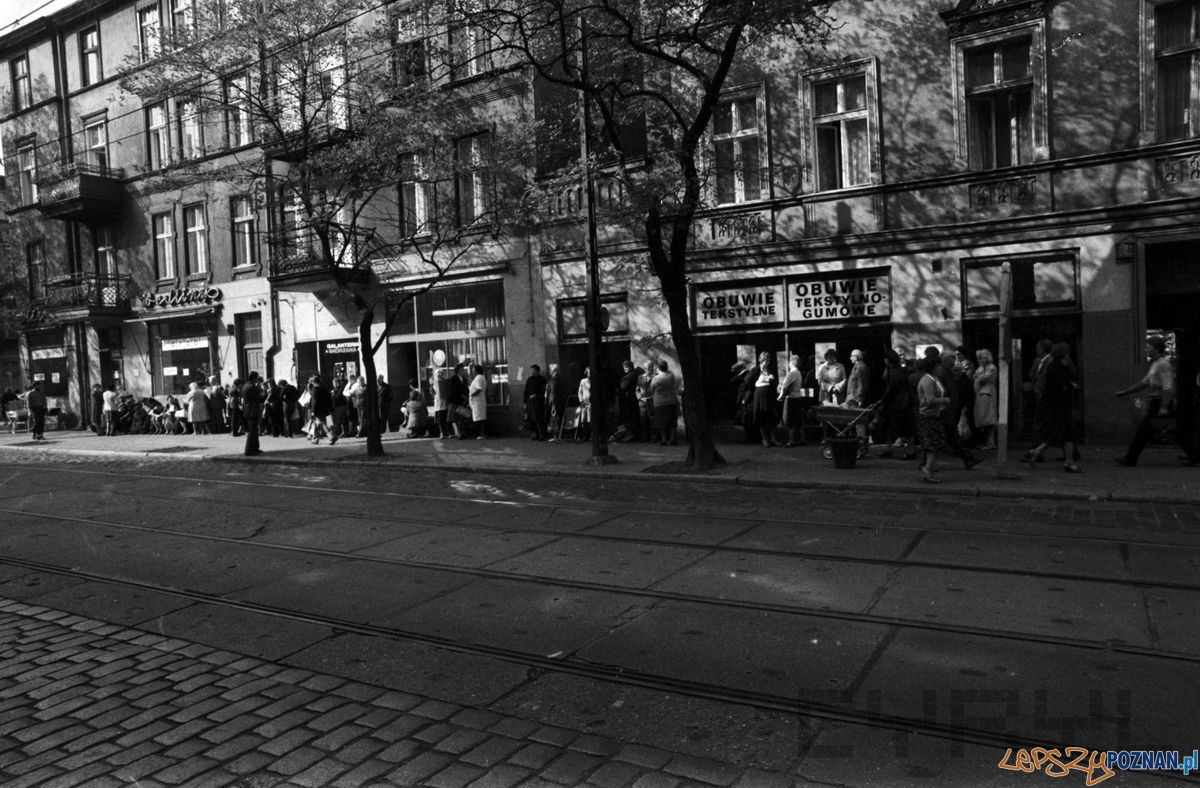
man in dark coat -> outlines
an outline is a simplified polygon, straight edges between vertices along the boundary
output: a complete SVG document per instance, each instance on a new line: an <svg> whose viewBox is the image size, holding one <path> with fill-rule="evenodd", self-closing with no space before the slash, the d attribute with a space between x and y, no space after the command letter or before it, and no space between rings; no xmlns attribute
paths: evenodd
<svg viewBox="0 0 1200 788"><path fill-rule="evenodd" d="M245 456L254 456L264 453L260 450L259 441L259 433L261 417L263 412L263 394L258 373L252 370L241 390L242 415L246 433Z"/></svg>
<svg viewBox="0 0 1200 788"><path fill-rule="evenodd" d="M278 381L283 405L284 435L290 438L294 436L294 423L298 420L297 411L300 394L299 390L288 381L282 379Z"/></svg>
<svg viewBox="0 0 1200 788"><path fill-rule="evenodd" d="M610 440L616 440L624 442L637 440L639 417L637 391L641 376L641 370L629 360L625 360L623 364L623 374L618 384L618 404L619 430Z"/></svg>
<svg viewBox="0 0 1200 788"><path fill-rule="evenodd" d="M531 373L525 383L524 399L525 407L525 419L533 434L531 440L539 441L545 439L545 430L544 417L546 406L546 394L547 380L541 373L540 365L534 364L531 368Z"/></svg>

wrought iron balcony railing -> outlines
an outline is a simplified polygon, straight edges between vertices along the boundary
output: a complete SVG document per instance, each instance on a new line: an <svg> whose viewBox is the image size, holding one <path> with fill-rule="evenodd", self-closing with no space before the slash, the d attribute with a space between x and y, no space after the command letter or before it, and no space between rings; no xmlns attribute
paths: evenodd
<svg viewBox="0 0 1200 788"><path fill-rule="evenodd" d="M113 311L129 311L132 303L132 285L129 277L88 274L77 274L50 280L43 284L41 297L33 299L32 305L48 312L99 309Z"/></svg>
<svg viewBox="0 0 1200 788"><path fill-rule="evenodd" d="M125 190L123 183L124 174L122 170L100 165L77 161L46 173L38 178L38 204L43 213L51 217L88 222L108 220L120 212Z"/></svg>
<svg viewBox="0 0 1200 788"><path fill-rule="evenodd" d="M377 248L377 237L373 231L360 229L350 230L333 227L329 241L329 254L325 252L319 235L312 229L293 229L275 232L268 240L270 252L270 278L277 279L301 277L308 279L342 275L357 279L369 276L369 267L366 263L369 256Z"/></svg>

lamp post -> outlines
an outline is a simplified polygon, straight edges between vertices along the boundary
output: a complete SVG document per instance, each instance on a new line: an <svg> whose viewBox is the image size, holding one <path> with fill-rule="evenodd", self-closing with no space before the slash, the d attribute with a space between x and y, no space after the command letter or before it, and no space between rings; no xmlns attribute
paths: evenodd
<svg viewBox="0 0 1200 788"><path fill-rule="evenodd" d="M607 434L607 403L605 377L602 362L603 355L602 342L603 332L598 260L596 216L594 196L594 181L591 170L590 143L592 129L588 96L586 90L581 88L579 92L580 116L580 161L582 173L582 199L585 219L584 250L588 281L588 294L585 311L589 349L590 391L589 409L592 452L587 464L598 465L614 464L618 460L608 453ZM581 12L580 19L580 54L579 73L581 83L588 78L586 24Z"/></svg>

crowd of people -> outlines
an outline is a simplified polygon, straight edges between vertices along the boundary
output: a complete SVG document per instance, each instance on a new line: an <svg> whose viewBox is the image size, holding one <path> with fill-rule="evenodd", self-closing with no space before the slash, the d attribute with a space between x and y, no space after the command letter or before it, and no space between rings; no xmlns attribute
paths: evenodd
<svg viewBox="0 0 1200 788"><path fill-rule="evenodd" d="M805 424L813 425L813 406L861 409L862 417L849 420L859 441L881 445L880 456L920 460L921 479L938 484L938 453L951 453L969 470L981 461L975 452L996 450L1000 374L991 351L983 348L973 353L961 346L946 352L931 344L920 359L907 360L894 350L884 354L882 372L874 376L861 349L851 351L849 369L841 362L837 349L828 349L815 369L803 370L801 356L791 355L786 373L778 375L774 354L762 352L754 365L734 364L738 419L748 441L760 440L764 447L806 445ZM1079 382L1067 343L1038 342L1038 357L1031 370L1034 431L1039 443L1023 457L1030 463L1040 462L1049 447L1063 448L1063 470L1079 473L1077 444L1079 439ZM777 427L786 429L787 443L777 441ZM829 424L823 424L823 439L830 438Z"/></svg>

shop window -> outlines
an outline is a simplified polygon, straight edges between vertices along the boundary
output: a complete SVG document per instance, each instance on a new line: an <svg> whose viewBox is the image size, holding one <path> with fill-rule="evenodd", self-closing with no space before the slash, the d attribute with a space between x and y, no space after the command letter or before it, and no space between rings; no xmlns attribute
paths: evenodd
<svg viewBox="0 0 1200 788"><path fill-rule="evenodd" d="M188 389L190 383L206 381L213 373L213 338L208 322L202 319L182 319L157 322L150 325L152 341L152 367L156 393L184 394Z"/></svg>
<svg viewBox="0 0 1200 788"><path fill-rule="evenodd" d="M806 74L803 83L812 119L808 146L812 152L813 164L812 182L806 186L814 191L828 191L881 182L875 141L879 124L878 113L876 67L874 61L861 61Z"/></svg>
<svg viewBox="0 0 1200 788"><path fill-rule="evenodd" d="M505 328L503 282L489 282L483 283L435 289L416 298L417 329L423 334Z"/></svg>
<svg viewBox="0 0 1200 788"><path fill-rule="evenodd" d="M197 204L183 207L183 216L185 235L185 260L186 272L189 277L206 275L209 269L208 258L207 229L205 205Z"/></svg>
<svg viewBox="0 0 1200 788"><path fill-rule="evenodd" d="M714 111L712 140L713 146L716 198L717 204L730 204L758 200L764 196L763 163L765 159L765 127L762 100L759 92L729 96L718 103Z"/></svg>
<svg viewBox="0 0 1200 788"><path fill-rule="evenodd" d="M587 298L563 299L558 303L559 335L562 342L585 342L589 339L587 329ZM626 336L628 332L628 312L626 294L614 294L601 296L601 323L603 336Z"/></svg>
<svg viewBox="0 0 1200 788"><path fill-rule="evenodd" d="M180 101L178 105L178 129L179 151L181 158L186 159L198 158L203 155L203 121L199 101L193 98Z"/></svg>
<svg viewBox="0 0 1200 788"><path fill-rule="evenodd" d="M1045 64L1045 20L1032 9L1022 9L1024 23L1016 24L1002 15L995 17L996 31L954 37L956 102L955 107L959 159L971 170L984 171L1027 164L1048 157L1047 129L1048 125ZM991 26L986 20L972 28ZM961 29L966 24L960 21L951 27Z"/></svg>
<svg viewBox="0 0 1200 788"><path fill-rule="evenodd" d="M99 27L96 25L83 29L79 34L80 63L81 75L81 86L88 86L102 79L101 67Z"/></svg>
<svg viewBox="0 0 1200 788"><path fill-rule="evenodd" d="M68 394L67 356L61 329L49 331L30 332L27 336L30 357L28 369L30 380L40 382L44 394L49 398L63 397Z"/></svg>
<svg viewBox="0 0 1200 788"><path fill-rule="evenodd" d="M153 5L137 9L137 15L139 42L139 52L141 61L146 62L155 58L160 54L161 38L161 19L157 2Z"/></svg>
<svg viewBox="0 0 1200 788"><path fill-rule="evenodd" d="M103 115L85 120L82 135L82 145L81 158L86 166L101 174L107 173L109 163L107 146L106 117Z"/></svg>
<svg viewBox="0 0 1200 788"><path fill-rule="evenodd" d="M170 280L176 278L176 270L174 252L173 221L170 213L153 214L151 218L154 238L154 261L157 280Z"/></svg>
<svg viewBox="0 0 1200 788"><path fill-rule="evenodd" d="M150 170L159 170L169 166L171 154L170 136L165 103L161 102L146 108L147 144L147 163Z"/></svg>
<svg viewBox="0 0 1200 788"><path fill-rule="evenodd" d="M1154 76L1153 99L1156 105L1155 119L1158 140L1170 140L1189 138L1197 135L1197 128L1193 121L1193 109L1200 104L1200 2L1196 0L1184 0L1180 2L1155 3L1149 16L1153 29Z"/></svg>
<svg viewBox="0 0 1200 788"><path fill-rule="evenodd" d="M10 70L13 99L13 110L19 112L31 106L32 102L31 80L28 55L22 54L10 60Z"/></svg>
<svg viewBox="0 0 1200 788"><path fill-rule="evenodd" d="M26 267L29 299L36 301L45 297L44 285L45 271L44 244L41 240L26 244Z"/></svg>
<svg viewBox="0 0 1200 788"><path fill-rule="evenodd" d="M1061 253L1027 258L1001 258L965 261L963 271L963 300L965 316L998 313L1001 304L1002 278L1001 266L1005 262L1011 262L1011 306L1014 314L1038 312L1044 310L1077 310L1080 305L1077 256L1073 253Z"/></svg>
<svg viewBox="0 0 1200 788"><path fill-rule="evenodd" d="M248 267L256 264L256 219L251 199L247 197L236 197L231 200L231 221L233 236L233 254L235 267Z"/></svg>

